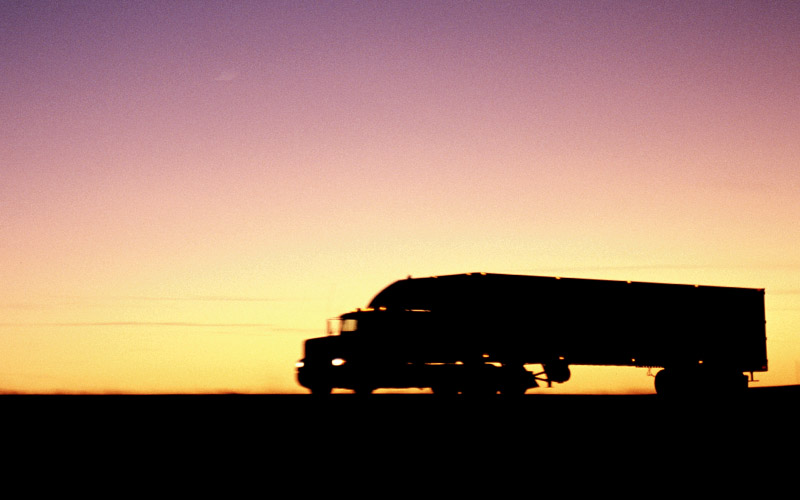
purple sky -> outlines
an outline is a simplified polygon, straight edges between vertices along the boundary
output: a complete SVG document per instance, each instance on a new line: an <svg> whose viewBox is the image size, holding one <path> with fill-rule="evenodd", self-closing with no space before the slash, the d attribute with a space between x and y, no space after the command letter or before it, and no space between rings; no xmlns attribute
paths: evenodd
<svg viewBox="0 0 800 500"><path fill-rule="evenodd" d="M800 201L800 4L793 2L40 2L0 3L0 281L0 344L8 390L186 390L299 391L291 375L303 338L320 334L326 318L365 305L381 287L404 276L484 271L764 287L767 295L772 370L763 379L777 383L797 382L800 260L798 256ZM638 374L612 383L612 391L651 385L651 380Z"/></svg>

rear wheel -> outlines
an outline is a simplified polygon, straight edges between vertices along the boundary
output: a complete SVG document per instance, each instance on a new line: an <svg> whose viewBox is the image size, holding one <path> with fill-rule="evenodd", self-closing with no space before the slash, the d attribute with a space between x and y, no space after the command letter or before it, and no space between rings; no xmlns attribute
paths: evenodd
<svg viewBox="0 0 800 500"><path fill-rule="evenodd" d="M734 372L723 372L709 378L708 385L709 392L713 392L725 395L735 395L740 394L746 391L748 387L748 377L742 373Z"/></svg>
<svg viewBox="0 0 800 500"><path fill-rule="evenodd" d="M674 378L671 372L665 369L663 369L657 373L654 381L656 393L661 396L669 395L675 393L675 387Z"/></svg>
<svg viewBox="0 0 800 500"><path fill-rule="evenodd" d="M520 397L530 388L537 386L535 378L533 374L525 369L523 365L508 365L503 367L503 378L500 387L500 393L505 397Z"/></svg>
<svg viewBox="0 0 800 500"><path fill-rule="evenodd" d="M450 397L457 396L459 392L456 388L446 385L435 385L430 388L435 396L440 397Z"/></svg>
<svg viewBox="0 0 800 500"><path fill-rule="evenodd" d="M748 386L748 379L746 375L735 371L723 371L693 368L678 369L668 368L657 372L655 379L655 390L658 395L667 396L681 395L688 396L734 395L744 392Z"/></svg>

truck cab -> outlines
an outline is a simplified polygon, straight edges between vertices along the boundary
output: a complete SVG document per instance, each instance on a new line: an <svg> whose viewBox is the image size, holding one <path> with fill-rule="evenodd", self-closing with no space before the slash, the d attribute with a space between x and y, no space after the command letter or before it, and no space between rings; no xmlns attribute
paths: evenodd
<svg viewBox="0 0 800 500"><path fill-rule="evenodd" d="M520 365L505 366L492 355L483 351L476 341L486 335L475 335L476 329L468 327L469 317L459 324L445 324L433 312L426 310L396 310L381 307L353 311L327 321L327 337L307 339L304 346L304 357L297 365L297 381L314 394L329 394L333 388L351 389L357 393L368 394L379 388L432 388L434 392L451 394L478 391L486 393L509 392L521 393L530 388L538 386L535 376Z"/></svg>

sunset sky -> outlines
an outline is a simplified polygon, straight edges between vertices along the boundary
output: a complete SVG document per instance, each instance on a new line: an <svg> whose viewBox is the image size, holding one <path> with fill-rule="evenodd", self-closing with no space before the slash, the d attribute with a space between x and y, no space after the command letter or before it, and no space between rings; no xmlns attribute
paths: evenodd
<svg viewBox="0 0 800 500"><path fill-rule="evenodd" d="M366 305L379 290L399 278L475 271L766 288L769 370L756 386L800 383L800 1L362 1L51 1L0 1L0 392L188 392L305 393L293 377L304 339L324 335L325 319ZM647 369L574 368L572 381L549 392L653 392Z"/></svg>

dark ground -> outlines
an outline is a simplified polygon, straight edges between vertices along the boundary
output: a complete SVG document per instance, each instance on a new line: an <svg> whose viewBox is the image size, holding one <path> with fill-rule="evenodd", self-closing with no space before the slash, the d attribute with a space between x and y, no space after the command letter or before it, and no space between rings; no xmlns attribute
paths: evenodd
<svg viewBox="0 0 800 500"><path fill-rule="evenodd" d="M432 438L460 431L483 437L512 436L523 439L535 429L548 428L564 437L603 434L603 430L618 432L621 438L634 431L655 435L680 426L691 428L732 423L758 427L768 425L779 426L785 420L793 423L800 409L800 386L753 388L741 397L706 395L689 399L664 399L655 395L528 395L507 401L500 397L474 400L462 398L440 399L428 394L378 394L364 397L351 394L337 394L322 398L302 395L0 395L0 413L4 422L26 432L82 433L88 437L101 434L112 438L136 435L168 437L201 433L213 437L240 435L311 436L342 435L354 438L365 432L374 436L397 435L428 435Z"/></svg>
<svg viewBox="0 0 800 500"><path fill-rule="evenodd" d="M565 474L572 478L562 488L586 487L587 476L625 482L632 475L640 480L658 480L662 488L675 486L663 474L710 475L712 469L725 471L730 482L740 470L752 479L755 469L778 462L777 456L790 456L793 464L797 448L800 387L752 388L743 397L725 398L711 395L689 400L668 400L652 395L630 396L527 395L517 400L442 400L430 395L335 395L322 399L304 395L55 396L0 395L0 413L5 431L3 453L24 469L55 465L61 471L77 468L84 474L140 474L145 481L156 475L181 476L190 472L193 486L199 481L291 481L299 487L319 487L322 478L355 479L388 475L394 488L427 478L438 484L464 485L479 477L500 483L535 480L551 482Z"/></svg>

